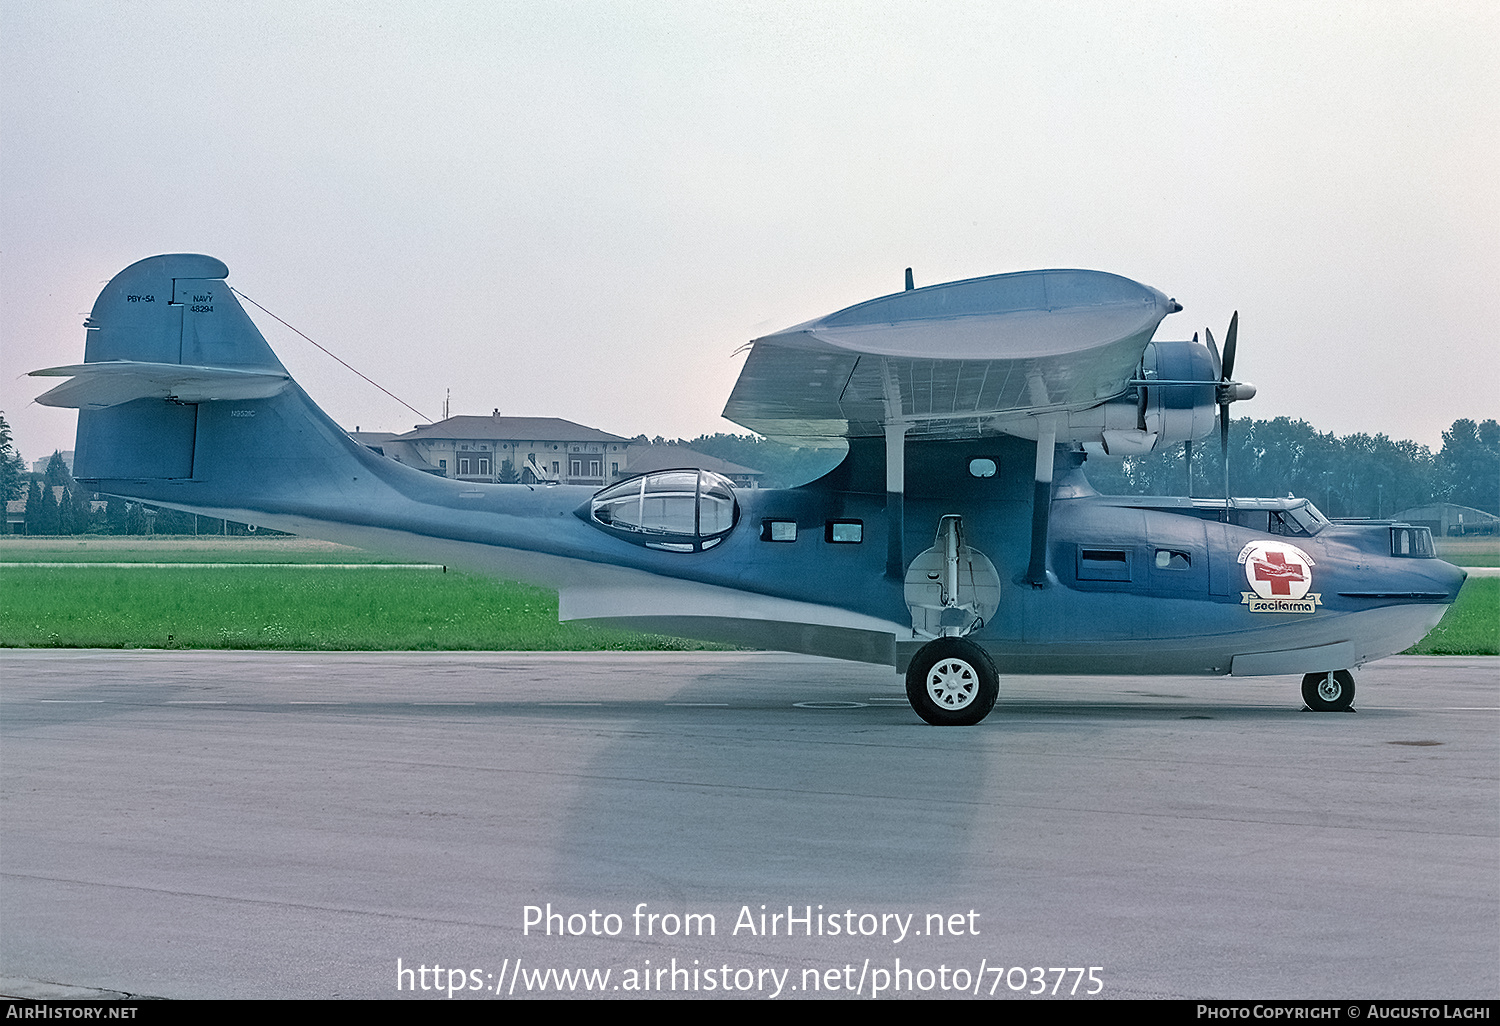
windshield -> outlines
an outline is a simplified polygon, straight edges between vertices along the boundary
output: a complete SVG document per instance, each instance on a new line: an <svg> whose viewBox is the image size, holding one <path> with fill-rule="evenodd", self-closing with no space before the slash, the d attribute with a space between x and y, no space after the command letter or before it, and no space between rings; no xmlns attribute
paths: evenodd
<svg viewBox="0 0 1500 1026"><path fill-rule="evenodd" d="M1302 500L1289 506L1285 512L1305 534L1314 535L1330 522L1309 500Z"/></svg>

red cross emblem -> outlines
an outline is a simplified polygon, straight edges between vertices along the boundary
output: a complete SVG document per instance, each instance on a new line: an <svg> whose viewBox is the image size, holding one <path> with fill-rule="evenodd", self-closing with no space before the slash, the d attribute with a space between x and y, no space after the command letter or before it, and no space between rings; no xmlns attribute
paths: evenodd
<svg viewBox="0 0 1500 1026"><path fill-rule="evenodd" d="M1285 554L1278 551L1272 551L1265 554L1265 562L1254 560L1255 580L1269 582L1272 595L1290 596L1291 592L1291 582L1306 580L1301 568L1286 561Z"/></svg>

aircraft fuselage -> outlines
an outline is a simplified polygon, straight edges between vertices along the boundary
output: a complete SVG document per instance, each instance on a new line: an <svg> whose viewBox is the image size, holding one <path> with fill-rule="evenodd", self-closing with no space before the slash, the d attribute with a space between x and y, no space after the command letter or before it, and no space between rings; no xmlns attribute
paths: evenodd
<svg viewBox="0 0 1500 1026"><path fill-rule="evenodd" d="M906 559L930 546L943 516L961 516L966 544L988 556L999 574L999 603L991 617L967 635L1007 672L1115 674L1267 674L1342 669L1403 650L1433 627L1465 578L1464 572L1426 554L1394 555L1391 524L1321 524L1309 535L1284 511L1293 502L1241 499L1228 511L1221 501L1096 495L1076 466L1054 485L1046 587L1035 588L1023 579L1031 544L1031 482L1019 474L970 475L970 460L991 459L1001 468L1032 459L1030 444L1000 437L972 442L911 442L903 522ZM333 437L365 470L334 476L321 462L265 453L243 436L230 450L240 453L240 473L281 483L247 507L241 490L208 469L201 480L98 482L101 489L295 532L508 575L560 588L563 616L698 638L893 664L899 669L927 639L914 634L902 582L887 575L886 498L876 481L859 479L854 456L825 478L798 488L739 490L737 525L711 550L679 553L644 547L589 521L590 488L473 484L421 475L361 448ZM241 416L222 427L250 436L273 420ZM794 541L771 540L769 523L796 524ZM1245 556L1259 542L1272 546L1269 558ZM832 539L835 524L858 541ZM1279 557L1287 545L1308 558Z"/></svg>

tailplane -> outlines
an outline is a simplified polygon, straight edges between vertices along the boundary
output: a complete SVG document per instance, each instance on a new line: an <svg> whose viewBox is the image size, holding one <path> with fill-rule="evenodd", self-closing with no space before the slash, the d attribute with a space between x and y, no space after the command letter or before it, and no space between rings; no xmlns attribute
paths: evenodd
<svg viewBox="0 0 1500 1026"><path fill-rule="evenodd" d="M295 384L227 284L228 266L211 256L176 254L146 258L118 273L102 290L86 323L85 363L33 372L40 376L71 378L38 398L38 403L79 409L74 474L103 491L188 508L247 508L249 498L312 496L343 480L352 483L373 457L335 424Z"/></svg>

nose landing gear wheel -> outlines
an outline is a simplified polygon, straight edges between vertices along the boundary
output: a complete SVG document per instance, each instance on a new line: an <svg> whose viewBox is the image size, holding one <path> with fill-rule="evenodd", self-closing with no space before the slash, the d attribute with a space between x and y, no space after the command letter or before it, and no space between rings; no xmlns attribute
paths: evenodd
<svg viewBox="0 0 1500 1026"><path fill-rule="evenodd" d="M929 724L960 726L978 724L991 711L998 697L999 684L998 673L988 655L976 644L957 637L945 637L934 640L918 651L907 670L906 681L907 696L915 712Z"/></svg>
<svg viewBox="0 0 1500 1026"><path fill-rule="evenodd" d="M1302 682L1302 695L1309 709L1319 712L1344 711L1351 707L1355 693L1355 686L1352 674L1346 670L1306 674Z"/></svg>

